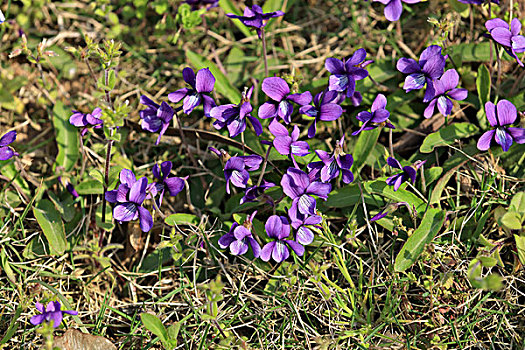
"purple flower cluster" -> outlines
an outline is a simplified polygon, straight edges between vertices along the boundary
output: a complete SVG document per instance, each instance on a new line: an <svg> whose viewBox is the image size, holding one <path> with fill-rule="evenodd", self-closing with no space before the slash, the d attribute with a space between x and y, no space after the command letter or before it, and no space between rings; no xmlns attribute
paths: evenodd
<svg viewBox="0 0 525 350"><path fill-rule="evenodd" d="M102 114L102 110L97 107L90 113L84 114L80 112L74 110L72 115L69 120L71 124L77 127L82 128L81 135L84 136L90 128L99 129L97 128L102 128L103 124L103 120L101 118Z"/></svg>
<svg viewBox="0 0 525 350"><path fill-rule="evenodd" d="M35 307L41 313L31 317L30 323L36 326L45 322L52 322L52 326L55 328L58 328L62 322L64 314L74 315L78 315L78 311L66 310L61 310L61 305L59 301L50 301L44 309L44 305L39 302L36 302Z"/></svg>
<svg viewBox="0 0 525 350"><path fill-rule="evenodd" d="M497 18L486 21L485 25L492 39L501 45L509 55L515 59L520 66L525 67L524 63L519 58L517 54L525 52L525 36L519 35L522 26L520 21L518 18L514 18L511 22L510 27L506 22L498 18Z"/></svg>
<svg viewBox="0 0 525 350"><path fill-rule="evenodd" d="M445 72L446 58L441 52L441 47L433 45L426 48L422 53L418 62L412 59L402 58L397 62L397 69L401 72L408 75L405 80L404 89L408 92L421 89L426 86L426 89L423 101L429 103L424 112L425 119L433 116L436 105L439 111L443 116L447 116L451 114L453 108L453 104L452 100L463 100L467 98L468 92L466 89L457 88L459 81L459 75L455 69L450 69Z"/></svg>
<svg viewBox="0 0 525 350"><path fill-rule="evenodd" d="M501 146L504 152L507 152L513 143L514 142L521 144L525 143L525 128L511 127L511 125L517 120L517 109L512 103L507 100L501 100L495 105L491 102L486 102L485 107L486 115L489 123L494 129L488 131L483 134L478 141L477 146L478 149L484 151L488 150L493 142L495 142Z"/></svg>
<svg viewBox="0 0 525 350"><path fill-rule="evenodd" d="M18 155L9 145L13 142L15 141L17 134L15 130L8 132L1 137L0 140L0 160L7 160L13 157L14 156Z"/></svg>
<svg viewBox="0 0 525 350"><path fill-rule="evenodd" d="M255 28L260 39L262 31L266 24L269 19L279 17L284 15L285 13L281 11L270 12L268 13L264 13L261 7L257 5L254 5L250 8L246 7L242 16L237 15L230 13L225 15L231 18L238 19L246 26L250 27Z"/></svg>
<svg viewBox="0 0 525 350"><path fill-rule="evenodd" d="M168 161L161 164L160 170L157 164L153 168L153 176L157 181L148 184L148 179L144 177L137 179L134 173L128 169L122 169L120 173L120 184L117 189L105 192L105 199L110 203L116 204L113 210L113 218L121 223L132 221L139 219L140 228L144 232L150 231L153 225L153 218L149 210L144 207L144 203L146 199L155 199L159 195L156 205L160 206L166 189L171 196L175 196L183 189L186 178L168 177L172 167L172 163Z"/></svg>

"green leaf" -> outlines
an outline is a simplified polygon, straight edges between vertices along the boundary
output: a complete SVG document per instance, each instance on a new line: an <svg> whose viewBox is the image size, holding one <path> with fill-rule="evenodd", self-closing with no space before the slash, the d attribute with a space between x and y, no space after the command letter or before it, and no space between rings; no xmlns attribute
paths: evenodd
<svg viewBox="0 0 525 350"><path fill-rule="evenodd" d="M110 70L108 74L108 86L109 90L113 90L115 88L116 82L116 74L114 70Z"/></svg>
<svg viewBox="0 0 525 350"><path fill-rule="evenodd" d="M143 325L150 331L158 337L163 343L167 342L168 338L168 333L165 327L157 316L147 313L143 313L140 315Z"/></svg>
<svg viewBox="0 0 525 350"><path fill-rule="evenodd" d="M13 337L15 333L18 328L19 323L18 320L20 316L24 309L24 308L20 306L18 307L17 307L13 316L11 319L9 326L4 336L0 341L0 344L5 344Z"/></svg>
<svg viewBox="0 0 525 350"><path fill-rule="evenodd" d="M443 171L443 168L438 166L436 166L429 169L425 169L424 174L425 172L425 179L427 187L430 183L431 183L439 178Z"/></svg>
<svg viewBox="0 0 525 350"><path fill-rule="evenodd" d="M525 236L515 235L514 234L514 238L515 238L518 255L518 257L522 265L525 265Z"/></svg>
<svg viewBox="0 0 525 350"><path fill-rule="evenodd" d="M61 255L65 252L67 245L64 226L62 221L61 214L49 200L43 199L33 209L33 213L45 236L49 244L50 252L51 255Z"/></svg>
<svg viewBox="0 0 525 350"><path fill-rule="evenodd" d="M426 208L426 203L421 199L417 196L411 192L406 190L402 187L395 191L394 191L392 186L388 186L385 181L385 178L367 182L364 183L364 188L368 193L373 194L379 194L382 196L392 200L396 202L405 202L414 207L417 213L421 213Z"/></svg>
<svg viewBox="0 0 525 350"><path fill-rule="evenodd" d="M483 64L479 66L478 71L476 82L477 89L480 105L483 109L486 102L490 101L491 84L491 80L490 73L487 67Z"/></svg>
<svg viewBox="0 0 525 350"><path fill-rule="evenodd" d="M453 144L456 140L467 137L472 136L478 133L479 129L474 125L470 123L464 122L466 123L455 123L447 126L434 133L432 133L426 136L420 148L420 152L425 153L429 153L433 151L435 147L444 146Z"/></svg>
<svg viewBox="0 0 525 350"><path fill-rule="evenodd" d="M169 216L165 218L165 223L170 226L181 225L198 225L200 221L198 217L192 214L178 213L170 215Z"/></svg>
<svg viewBox="0 0 525 350"><path fill-rule="evenodd" d="M521 219L518 213L514 212L508 212L503 215L501 219L501 223L506 227L512 230L519 230L522 228Z"/></svg>
<svg viewBox="0 0 525 350"><path fill-rule="evenodd" d="M219 0L219 6L223 9L226 14L231 13L235 14L236 15L243 15L243 13L234 5L233 4L231 0ZM233 22L241 31L246 37L252 36L253 34L248 27L243 24L239 19L231 19Z"/></svg>
<svg viewBox="0 0 525 350"><path fill-rule="evenodd" d="M490 61L490 45L491 45L489 41L478 43L473 43L459 44L450 48L453 50L454 55L458 55L462 57L462 62L485 62ZM512 58L508 55L504 54L502 58L504 60L509 60ZM494 51L494 55L493 59L497 58L496 57L496 51Z"/></svg>
<svg viewBox="0 0 525 350"><path fill-rule="evenodd" d="M373 150L378 138L382 128L378 128L365 132L361 132L354 147L353 152L354 162L352 168L354 173L358 173L365 164L368 157Z"/></svg>
<svg viewBox="0 0 525 350"><path fill-rule="evenodd" d="M521 214L525 214L525 192L517 192L513 197L511 201L510 206L513 210Z"/></svg>
<svg viewBox="0 0 525 350"><path fill-rule="evenodd" d="M397 256L394 265L395 271L402 272L406 270L413 265L419 256L423 251L426 244L430 243L441 228L445 219L445 211L430 208L425 214L420 225L408 239Z"/></svg>
<svg viewBox="0 0 525 350"><path fill-rule="evenodd" d="M96 180L88 180L82 182L77 186L75 188L78 194L81 195L101 195L103 191L103 184Z"/></svg>
<svg viewBox="0 0 525 350"><path fill-rule="evenodd" d="M203 68L209 68L216 80L215 85L215 90L235 104L239 103L241 99L241 95L239 91L232 85L228 79L218 68L215 64L198 54L190 50L186 50L186 55L189 61L199 70Z"/></svg>
<svg viewBox="0 0 525 350"><path fill-rule="evenodd" d="M76 127L70 124L69 119L71 114L69 109L66 109L61 101L57 101L53 109L53 124L55 129L58 152L54 166L54 170L57 167L63 167L66 172L68 172L72 170L80 156L79 151L80 147L79 142L79 133Z"/></svg>

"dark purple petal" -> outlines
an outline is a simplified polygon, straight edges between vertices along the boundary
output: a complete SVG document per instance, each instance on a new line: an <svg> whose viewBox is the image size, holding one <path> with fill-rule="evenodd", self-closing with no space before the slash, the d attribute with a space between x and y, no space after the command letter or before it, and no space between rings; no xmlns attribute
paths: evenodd
<svg viewBox="0 0 525 350"><path fill-rule="evenodd" d="M144 200L146 196L146 188L148 184L148 181L146 177L142 177L132 185L129 194L129 198L130 202L136 203L137 205L141 205Z"/></svg>
<svg viewBox="0 0 525 350"><path fill-rule="evenodd" d="M441 48L438 46L432 45L440 51L434 55L430 57L423 63L422 70L428 76L432 79L437 79L441 77L444 71L446 63L445 57L441 55ZM420 62L421 64L423 59L421 59Z"/></svg>
<svg viewBox="0 0 525 350"><path fill-rule="evenodd" d="M523 128L508 127L507 130L511 135L516 143L521 144L525 143L525 129Z"/></svg>
<svg viewBox="0 0 525 350"><path fill-rule="evenodd" d="M392 157L388 157L387 162L388 165L394 168L401 169L402 169L402 167L398 160Z"/></svg>
<svg viewBox="0 0 525 350"><path fill-rule="evenodd" d="M198 71L196 77L196 82L195 89L200 93L209 93L213 91L215 80L214 76L208 68L203 68Z"/></svg>
<svg viewBox="0 0 525 350"><path fill-rule="evenodd" d="M5 161L3 160L7 160L11 158L15 155L15 153L10 147L6 146L2 147L0 147L0 160Z"/></svg>
<svg viewBox="0 0 525 350"><path fill-rule="evenodd" d="M442 82L444 91L448 91L453 89L456 88L459 82L459 75L455 69L448 69L443 75L440 79L439 81ZM435 90L438 90L437 86Z"/></svg>
<svg viewBox="0 0 525 350"><path fill-rule="evenodd" d="M279 102L283 100L290 92L289 87L285 80L279 77L268 77L270 78L265 78L262 84L262 89L265 94L273 100Z"/></svg>
<svg viewBox="0 0 525 350"><path fill-rule="evenodd" d="M429 118L433 116L434 115L434 111L436 103L437 103L437 99L433 99L429 104L424 111L424 116L425 118Z"/></svg>
<svg viewBox="0 0 525 350"><path fill-rule="evenodd" d="M336 158L336 160L340 168L345 169L350 169L353 163L353 158L351 154L343 154L345 155L340 155L340 156Z"/></svg>
<svg viewBox="0 0 525 350"><path fill-rule="evenodd" d="M178 177L173 177L166 179L164 182L171 196L175 196L183 190L184 188L185 183L183 179Z"/></svg>
<svg viewBox="0 0 525 350"><path fill-rule="evenodd" d="M235 239L234 235L230 233L228 233L224 235L218 240L218 243L221 249L224 249L228 247Z"/></svg>
<svg viewBox="0 0 525 350"><path fill-rule="evenodd" d="M6 146L10 144L15 140L17 135L16 131L12 130L3 135L0 139L0 145L1 147Z"/></svg>
<svg viewBox="0 0 525 350"><path fill-rule="evenodd" d="M352 56L345 62L345 67L347 72L349 72L351 67L355 66L359 64L365 60L367 54L365 49L361 48L357 50L356 50Z"/></svg>
<svg viewBox="0 0 525 350"><path fill-rule="evenodd" d="M325 62L325 67L330 73L335 74L344 75L345 73L345 68L343 63L341 60L334 58L327 58Z"/></svg>
<svg viewBox="0 0 525 350"><path fill-rule="evenodd" d="M246 127L246 123L245 119L234 119L227 124L227 128L229 132L230 137L235 137L245 131Z"/></svg>
<svg viewBox="0 0 525 350"><path fill-rule="evenodd" d="M262 156L256 155L251 155L247 156L242 156L238 157L243 160L247 170L252 171L258 170L263 160Z"/></svg>
<svg viewBox="0 0 525 350"><path fill-rule="evenodd" d="M506 100L500 100L497 105L497 116L499 123L501 126L513 124L517 118L517 110L515 106L510 102Z"/></svg>
<svg viewBox="0 0 525 350"><path fill-rule="evenodd" d="M120 173L120 181L122 184L126 184L129 188L130 187L136 182L136 180L135 176L131 170L127 169L122 169Z"/></svg>
<svg viewBox="0 0 525 350"><path fill-rule="evenodd" d="M384 10L384 14L387 20L391 21L395 21L399 20L400 17L403 9L402 5L401 0L391 0L385 8Z"/></svg>
<svg viewBox="0 0 525 350"><path fill-rule="evenodd" d="M127 203L120 203L116 205L113 211L113 217L118 221L131 221L135 219L138 215L138 211L137 206L136 204L129 202L125 202Z"/></svg>
<svg viewBox="0 0 525 350"><path fill-rule="evenodd" d="M415 73L407 76L404 83L403 88L406 92L409 92L413 90L417 90L422 88L425 86L426 80L424 74L420 73Z"/></svg>
<svg viewBox="0 0 525 350"><path fill-rule="evenodd" d="M384 122L389 118L390 114L387 110L383 109L382 109L375 111L373 117L370 121L370 122L374 123L379 124Z"/></svg>
<svg viewBox="0 0 525 350"><path fill-rule="evenodd" d="M187 67L185 68L184 68L182 73L184 81L188 84L194 89L196 88L196 79L194 71L191 68Z"/></svg>
<svg viewBox="0 0 525 350"><path fill-rule="evenodd" d="M342 107L337 104L333 103L329 103L321 105L319 119L323 121L332 121L337 119L342 115L343 111Z"/></svg>
<svg viewBox="0 0 525 350"><path fill-rule="evenodd" d="M87 125L86 115L79 112L74 112L74 113L70 118L69 120L72 125L76 127L83 127Z"/></svg>
<svg viewBox="0 0 525 350"><path fill-rule="evenodd" d="M194 109L196 107L200 104L201 100L201 94L199 93L193 93L195 94L188 95L184 98L183 103L183 110L185 114L190 114Z"/></svg>
<svg viewBox="0 0 525 350"><path fill-rule="evenodd" d="M262 126L258 119L249 115L248 114L248 119L251 123L257 136L259 136L262 134L263 130Z"/></svg>
<svg viewBox="0 0 525 350"><path fill-rule="evenodd" d="M305 192L309 194L317 195L319 197L323 199L327 199L328 194L331 192L331 186L329 183L313 182L307 187L307 188Z"/></svg>
<svg viewBox="0 0 525 350"><path fill-rule="evenodd" d="M138 207L139 215L139 223L140 227L143 232L149 232L151 229L153 225L153 219L150 212L148 210L141 206Z"/></svg>
<svg viewBox="0 0 525 350"><path fill-rule="evenodd" d="M260 106L258 112L258 114L259 118L264 119L275 117L277 114L277 106L275 103L271 102L266 102Z"/></svg>
<svg viewBox="0 0 525 350"><path fill-rule="evenodd" d="M183 88L169 94L168 95L169 102L170 101L174 103L177 103L185 97L186 97L189 91L191 91L191 90L187 88Z"/></svg>
<svg viewBox="0 0 525 350"><path fill-rule="evenodd" d="M343 169L341 170L342 174L342 179L345 184L349 184L349 183L353 182L354 178L354 176L352 172L349 170Z"/></svg>
<svg viewBox="0 0 525 350"><path fill-rule="evenodd" d="M288 95L287 99L301 106L309 104L312 100L312 96L310 92L308 91L307 91L303 93L299 93Z"/></svg>
<svg viewBox="0 0 525 350"><path fill-rule="evenodd" d="M407 176L408 174L408 176L412 182L413 183L415 183L416 178L417 174L417 170L410 166L406 166L402 168Z"/></svg>
<svg viewBox="0 0 525 350"><path fill-rule="evenodd" d="M404 58L400 58L396 65L397 70L405 74L409 74L418 73L421 71L420 65L413 59Z"/></svg>
<svg viewBox="0 0 525 350"><path fill-rule="evenodd" d="M261 248L260 246L255 239L251 237L247 237L246 239L251 247L253 252L254 257L257 258L259 257L261 252Z"/></svg>
<svg viewBox="0 0 525 350"><path fill-rule="evenodd" d="M106 191L105 193L105 197L106 201L110 202L111 203L116 203L117 201L117 190L114 190L110 191Z"/></svg>
<svg viewBox="0 0 525 350"><path fill-rule="evenodd" d="M268 243L261 249L259 257L260 255L261 260L268 262L270 259L272 255L272 253L277 242L273 241Z"/></svg>
<svg viewBox="0 0 525 350"><path fill-rule="evenodd" d="M289 257L289 251L287 246L281 241L276 241L272 253L272 257L275 261L279 263L285 260Z"/></svg>
<svg viewBox="0 0 525 350"><path fill-rule="evenodd" d="M296 255L301 256L303 256L305 251L305 250L304 246L292 240L284 240L296 254Z"/></svg>
<svg viewBox="0 0 525 350"><path fill-rule="evenodd" d="M212 97L205 95L201 95L203 103L203 107L204 115L207 117L211 117L210 113L212 108L216 107L216 104Z"/></svg>
<svg viewBox="0 0 525 350"><path fill-rule="evenodd" d="M493 39L500 44L504 46L509 47L511 46L511 42L512 34L508 29L499 27L490 31L490 33Z"/></svg>
<svg viewBox="0 0 525 350"><path fill-rule="evenodd" d="M502 148L504 152L507 152L511 146L513 142L513 139L511 134L507 132L504 128L498 128L494 131L496 131L495 136L495 140Z"/></svg>
<svg viewBox="0 0 525 350"><path fill-rule="evenodd" d="M222 122L226 122L227 121L233 117L239 114L239 110L237 105L231 104L225 104L227 105L223 105L212 108L209 113L211 117L212 118L216 119Z"/></svg>

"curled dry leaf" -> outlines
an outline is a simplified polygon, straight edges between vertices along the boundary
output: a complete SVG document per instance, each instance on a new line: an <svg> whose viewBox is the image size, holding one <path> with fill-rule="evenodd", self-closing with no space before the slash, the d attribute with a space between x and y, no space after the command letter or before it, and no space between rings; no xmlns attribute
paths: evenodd
<svg viewBox="0 0 525 350"><path fill-rule="evenodd" d="M62 350L117 350L116 346L112 344L109 340L101 336L96 336L89 334L81 332L75 329L69 329L63 336L55 338L53 345L55 347L57 347Z"/></svg>

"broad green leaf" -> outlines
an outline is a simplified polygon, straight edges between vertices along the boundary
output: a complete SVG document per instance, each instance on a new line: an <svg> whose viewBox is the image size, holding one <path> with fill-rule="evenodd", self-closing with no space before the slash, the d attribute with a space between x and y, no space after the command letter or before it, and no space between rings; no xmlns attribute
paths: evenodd
<svg viewBox="0 0 525 350"><path fill-rule="evenodd" d="M78 194L81 195L98 195L102 194L103 190L103 185L97 180L92 179L94 180L87 180L82 182L77 186L75 188Z"/></svg>
<svg viewBox="0 0 525 350"><path fill-rule="evenodd" d="M170 215L169 216L165 218L165 223L170 226L181 225L198 225L200 221L198 217L192 214L178 213Z"/></svg>
<svg viewBox="0 0 525 350"><path fill-rule="evenodd" d="M479 66L477 76L476 83L479 101L480 103L480 109L478 112L477 117L481 127L484 129L487 127L487 120L485 116L485 103L490 101L491 85L491 80L490 73L487 67L483 64Z"/></svg>
<svg viewBox="0 0 525 350"><path fill-rule="evenodd" d="M438 166L437 166L424 170L426 184L427 186L431 183L439 178L443 171L443 168Z"/></svg>
<svg viewBox="0 0 525 350"><path fill-rule="evenodd" d="M510 206L515 211L521 214L525 214L525 192L517 192L513 197L511 201Z"/></svg>
<svg viewBox="0 0 525 350"><path fill-rule="evenodd" d="M42 199L33 209L33 213L45 236L49 244L50 252L51 255L62 255L65 251L67 247L67 244L64 227L60 213L50 201L46 199Z"/></svg>
<svg viewBox="0 0 525 350"><path fill-rule="evenodd" d="M525 265L525 236L515 235L514 236L518 253L518 257L522 265Z"/></svg>
<svg viewBox="0 0 525 350"><path fill-rule="evenodd" d="M58 152L54 166L54 168L59 167L63 167L66 172L71 171L79 158L79 132L77 128L70 124L69 119L71 114L69 110L65 108L61 101L57 101L53 109L53 124L55 129Z"/></svg>
<svg viewBox="0 0 525 350"><path fill-rule="evenodd" d="M215 85L215 90L221 94L225 97L230 100L231 103L238 104L241 99L241 95L237 89L232 85L228 79L218 68L215 64L198 54L190 50L186 50L186 55L189 61L194 65L196 69L209 68L216 80Z"/></svg>
<svg viewBox="0 0 525 350"><path fill-rule="evenodd" d="M385 179L379 179L374 181L364 182L364 188L368 194L378 194L382 196L392 200L395 202L405 202L414 207L417 213L421 213L426 207L426 203L421 199L417 196L411 192L401 187L396 191L393 190L393 186L388 186L385 181Z"/></svg>
<svg viewBox="0 0 525 350"><path fill-rule="evenodd" d="M342 208L352 206L362 202L361 193L357 184L353 183L331 192L327 199L324 203L327 207L331 207ZM365 200L370 198L370 196L366 195Z"/></svg>
<svg viewBox="0 0 525 350"><path fill-rule="evenodd" d="M490 61L490 47L491 43L488 41L478 43L471 43L459 44L451 47L454 55L458 55L462 57L462 62L486 62ZM508 54L504 54L502 58L504 60L510 60L511 58ZM496 60L496 51L494 51L494 55L493 59Z"/></svg>
<svg viewBox="0 0 525 350"><path fill-rule="evenodd" d="M484 107L486 102L490 101L491 84L491 80L490 73L487 67L483 64L479 66L477 76L476 83L477 89L480 105Z"/></svg>
<svg viewBox="0 0 525 350"><path fill-rule="evenodd" d="M157 316L147 313L141 313L141 318L142 322L146 328L158 337L164 344L168 339L168 333L165 327Z"/></svg>
<svg viewBox="0 0 525 350"><path fill-rule="evenodd" d="M420 225L408 239L397 256L394 265L395 271L402 272L406 270L413 265L419 256L423 251L426 244L430 243L441 228L445 219L445 211L430 208L425 214Z"/></svg>
<svg viewBox="0 0 525 350"><path fill-rule="evenodd" d="M231 0L219 0L219 6L223 9L226 14L231 13L232 13L236 15L243 15L243 13L233 4ZM247 37L251 36L255 34L255 32L253 32L238 19L231 19L234 24L240 29L243 34Z"/></svg>
<svg viewBox="0 0 525 350"><path fill-rule="evenodd" d="M519 230L522 228L521 219L518 213L514 212L506 212L501 218L501 223L506 227L512 230Z"/></svg>
<svg viewBox="0 0 525 350"><path fill-rule="evenodd" d="M382 128L377 128L375 129L360 133L360 134L354 146L352 154L354 159L354 162L352 168L354 173L358 173L365 164L368 157L373 150L378 138Z"/></svg>
<svg viewBox="0 0 525 350"><path fill-rule="evenodd" d="M456 140L474 135L480 130L474 125L470 123L455 123L445 127L434 133L432 133L426 136L420 148L420 152L425 153L429 153L433 151L435 147L444 146L453 144Z"/></svg>

